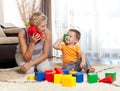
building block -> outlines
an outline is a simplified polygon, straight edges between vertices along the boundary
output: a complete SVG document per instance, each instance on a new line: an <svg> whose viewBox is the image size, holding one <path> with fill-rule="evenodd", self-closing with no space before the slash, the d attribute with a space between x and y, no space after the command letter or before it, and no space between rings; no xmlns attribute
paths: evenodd
<svg viewBox="0 0 120 91"><path fill-rule="evenodd" d="M54 76L55 72L45 72L45 80L47 80L49 82L54 82Z"/></svg>
<svg viewBox="0 0 120 91"><path fill-rule="evenodd" d="M77 74L72 74L72 76L76 77L76 82L79 83L80 83L84 81L84 77L83 73L75 73Z"/></svg>
<svg viewBox="0 0 120 91"><path fill-rule="evenodd" d="M65 42L67 34L64 34L63 37L63 42Z"/></svg>
<svg viewBox="0 0 120 91"><path fill-rule="evenodd" d="M35 76L28 76L27 79L30 80L35 80Z"/></svg>
<svg viewBox="0 0 120 91"><path fill-rule="evenodd" d="M79 73L77 71L73 70L72 70L68 72L70 73L68 74L74 74Z"/></svg>
<svg viewBox="0 0 120 91"><path fill-rule="evenodd" d="M40 81L44 81L45 79L45 72L35 72L35 80Z"/></svg>
<svg viewBox="0 0 120 91"><path fill-rule="evenodd" d="M107 72L105 73L105 77L106 77L110 75L112 76L114 81L116 80L116 72Z"/></svg>
<svg viewBox="0 0 120 91"><path fill-rule="evenodd" d="M64 73L60 67L55 67L54 69L57 75L58 74L64 74Z"/></svg>
<svg viewBox="0 0 120 91"><path fill-rule="evenodd" d="M76 77L74 77L70 76L72 77L68 76L70 77L65 77L64 80L66 81L63 82L63 86L69 87L76 86Z"/></svg>
<svg viewBox="0 0 120 91"><path fill-rule="evenodd" d="M98 74L94 73L88 73L87 76L87 82L90 83L97 83L98 81Z"/></svg>
<svg viewBox="0 0 120 91"><path fill-rule="evenodd" d="M61 70L65 73L63 74L69 74L69 70Z"/></svg>
<svg viewBox="0 0 120 91"><path fill-rule="evenodd" d="M62 76L64 75L60 74L54 74L54 84L61 84L62 82Z"/></svg>
<svg viewBox="0 0 120 91"><path fill-rule="evenodd" d="M114 80L112 76L110 75L100 80L99 81L99 82L108 83L113 83Z"/></svg>
<svg viewBox="0 0 120 91"><path fill-rule="evenodd" d="M72 76L71 74L64 74L62 77L62 83L63 85L66 81L64 80L69 77L73 77Z"/></svg>

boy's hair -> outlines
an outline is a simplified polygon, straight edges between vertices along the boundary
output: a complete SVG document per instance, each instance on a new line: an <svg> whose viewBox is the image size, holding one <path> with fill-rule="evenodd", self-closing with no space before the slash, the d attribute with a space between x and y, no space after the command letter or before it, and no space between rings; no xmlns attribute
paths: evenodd
<svg viewBox="0 0 120 91"><path fill-rule="evenodd" d="M79 41L81 37L81 33L76 29L69 29L69 31L71 31L75 33L76 35L76 37Z"/></svg>
<svg viewBox="0 0 120 91"><path fill-rule="evenodd" d="M33 14L30 18L29 21L30 25L37 25L43 21L47 20L46 14L45 16L42 12L36 12L34 13Z"/></svg>

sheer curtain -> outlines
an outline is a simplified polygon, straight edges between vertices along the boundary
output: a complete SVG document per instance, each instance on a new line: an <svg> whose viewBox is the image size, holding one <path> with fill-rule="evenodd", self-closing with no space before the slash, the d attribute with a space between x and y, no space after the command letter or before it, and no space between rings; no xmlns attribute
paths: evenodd
<svg viewBox="0 0 120 91"><path fill-rule="evenodd" d="M69 28L73 28L77 29L81 32L82 36L80 41L79 44L88 57L92 59L93 60L107 60L112 61L115 59L120 59L120 43L119 39L120 39L119 33L120 29L120 5L120 0L54 0L55 2L54 1L55 12L53 12L53 13L55 17L55 29L52 30L54 35L52 39L53 39L53 43L59 38L63 36L63 34L67 32ZM53 49L53 55L56 56L61 56L61 55L60 51L57 51Z"/></svg>

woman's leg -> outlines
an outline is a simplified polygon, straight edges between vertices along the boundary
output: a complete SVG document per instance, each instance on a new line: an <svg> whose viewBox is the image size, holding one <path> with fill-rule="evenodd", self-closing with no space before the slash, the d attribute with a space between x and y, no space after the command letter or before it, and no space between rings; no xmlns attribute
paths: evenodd
<svg viewBox="0 0 120 91"><path fill-rule="evenodd" d="M22 55L18 54L15 55L17 65L20 67L25 64L24 59L23 61ZM34 66L33 66L25 73L30 73L34 72Z"/></svg>
<svg viewBox="0 0 120 91"><path fill-rule="evenodd" d="M37 71L41 71L44 72L46 70L50 69L50 64L48 60L48 59L42 62L36 66Z"/></svg>

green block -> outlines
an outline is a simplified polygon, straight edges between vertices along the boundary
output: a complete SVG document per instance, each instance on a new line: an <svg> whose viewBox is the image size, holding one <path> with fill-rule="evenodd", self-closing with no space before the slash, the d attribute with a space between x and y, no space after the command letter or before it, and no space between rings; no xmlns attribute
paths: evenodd
<svg viewBox="0 0 120 91"><path fill-rule="evenodd" d="M105 77L106 77L110 75L113 77L114 81L116 80L116 72L107 72L105 73Z"/></svg>
<svg viewBox="0 0 120 91"><path fill-rule="evenodd" d="M97 83L98 81L98 74L94 73L88 73L87 78L87 82L90 83Z"/></svg>
<svg viewBox="0 0 120 91"><path fill-rule="evenodd" d="M64 34L63 37L63 38L64 43L67 35L68 34Z"/></svg>

